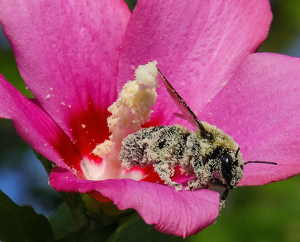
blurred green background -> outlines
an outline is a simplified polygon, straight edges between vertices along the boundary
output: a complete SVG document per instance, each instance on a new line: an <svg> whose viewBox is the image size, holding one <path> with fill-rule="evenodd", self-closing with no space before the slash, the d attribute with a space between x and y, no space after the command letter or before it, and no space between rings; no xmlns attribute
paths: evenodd
<svg viewBox="0 0 300 242"><path fill-rule="evenodd" d="M300 175L287 180L259 187L240 187L232 190L226 204L226 208L222 210L215 224L207 228L195 236L191 236L184 241L258 241L273 242L278 241L293 242L300 241ZM38 213L42 213L47 216L53 213L62 200L48 184L48 179L46 173L28 145L17 135L10 120L0 119L0 188L14 200L19 205L28 204L32 205ZM258 51L275 52L300 57L300 0L274 0L271 1L274 17L268 38ZM33 97L22 81L17 69L13 53L5 37L0 35L0 73L27 97ZM136 1L127 0L129 5L132 10ZM183 240L178 237L178 241Z"/></svg>

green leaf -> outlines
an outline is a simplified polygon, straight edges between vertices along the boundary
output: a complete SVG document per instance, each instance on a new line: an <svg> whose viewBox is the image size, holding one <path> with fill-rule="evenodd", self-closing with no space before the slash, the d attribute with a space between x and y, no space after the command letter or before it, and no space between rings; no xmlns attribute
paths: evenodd
<svg viewBox="0 0 300 242"><path fill-rule="evenodd" d="M135 8L137 1L138 0L125 0L125 1L127 4L131 12L132 10L133 12L134 7Z"/></svg>
<svg viewBox="0 0 300 242"><path fill-rule="evenodd" d="M29 98L30 98L34 97L30 90L26 88L26 85L20 75L15 59L13 51L11 50L0 49L0 72L5 78L7 80L13 85L25 96Z"/></svg>
<svg viewBox="0 0 300 242"><path fill-rule="evenodd" d="M121 219L126 217L135 212L135 210L131 209L123 210L119 210L115 204L111 202L100 202L89 194L81 194L82 202L83 200L86 209L86 213L88 217L89 217L93 220L98 224L98 226L104 227L108 225L118 221Z"/></svg>
<svg viewBox="0 0 300 242"><path fill-rule="evenodd" d="M109 238L106 242L132 242L136 241L153 242L168 242L176 240L177 237L175 236L161 233L155 230L153 225L147 225L144 221L139 215L138 213L134 213L134 214L128 217L122 221L122 222L116 230Z"/></svg>
<svg viewBox="0 0 300 242"><path fill-rule="evenodd" d="M56 241L58 242L93 242L106 241L109 236L116 230L118 223L114 223L104 227L97 227L97 224L91 223L92 224L93 230L87 232L82 230L78 230L72 233L71 233L59 240Z"/></svg>
<svg viewBox="0 0 300 242"><path fill-rule="evenodd" d="M23 206L19 206L14 203L9 197L0 190L0 241L5 242L36 242L48 242L55 241L53 233L50 225L47 219L44 215L37 214L31 206L27 205Z"/></svg>
<svg viewBox="0 0 300 242"><path fill-rule="evenodd" d="M72 213L69 206L68 206L66 202L63 202L59 207L55 214L49 217L49 221L50 223L56 239L59 239L63 237L72 232L76 231L77 227L74 220L73 221Z"/></svg>
<svg viewBox="0 0 300 242"><path fill-rule="evenodd" d="M154 226L148 225L142 219L137 212L130 216L123 219L120 223L116 222L109 225L103 227L96 224L94 224L93 229L87 233L83 231L76 231L69 234L63 238L57 242L96 242L100 241L111 242L134 242L138 241L149 242L161 242L182 241L182 238L171 235L161 233L155 230Z"/></svg>

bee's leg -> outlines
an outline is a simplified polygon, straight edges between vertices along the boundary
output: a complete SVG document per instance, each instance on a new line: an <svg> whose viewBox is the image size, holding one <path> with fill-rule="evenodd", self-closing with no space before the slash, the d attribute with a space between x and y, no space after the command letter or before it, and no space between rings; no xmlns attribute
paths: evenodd
<svg viewBox="0 0 300 242"><path fill-rule="evenodd" d="M200 155L193 158L195 159L191 162L193 170L196 176L197 177L193 179L188 182L187 190L191 190L203 188L207 186L208 184L208 180L206 179L204 179L206 172L207 168L204 166L203 161L201 156Z"/></svg>
<svg viewBox="0 0 300 242"><path fill-rule="evenodd" d="M221 186L225 187L227 186L223 186L225 185L218 179L214 177L213 176L210 180L210 184L216 186Z"/></svg>
<svg viewBox="0 0 300 242"><path fill-rule="evenodd" d="M158 174L161 179L167 184L172 187L175 187L176 190L180 190L182 189L182 185L178 183L171 180L172 171L169 167L169 164L159 161L161 162L156 163L158 164L153 164L154 169Z"/></svg>
<svg viewBox="0 0 300 242"><path fill-rule="evenodd" d="M223 194L221 195L220 200L220 210L225 207L225 202L229 194L230 189L227 187Z"/></svg>
<svg viewBox="0 0 300 242"><path fill-rule="evenodd" d="M219 180L217 178L213 177L210 182L210 184L215 185L213 186L218 186L225 187L225 191L221 194L220 199L220 209L224 208L225 206L225 202L229 194L230 189Z"/></svg>
<svg viewBox="0 0 300 242"><path fill-rule="evenodd" d="M227 187L223 194L221 195L220 200L225 202L225 201L227 198L229 194L230 189Z"/></svg>
<svg viewBox="0 0 300 242"><path fill-rule="evenodd" d="M186 190L192 190L199 189L205 187L205 185L201 184L201 181L197 178L193 179L188 181L188 187L187 185Z"/></svg>
<svg viewBox="0 0 300 242"><path fill-rule="evenodd" d="M225 187L225 191L221 194L220 199L220 210L225 207L225 202L229 194L230 188L229 188L225 185L219 180L217 178L213 177L212 179L211 177L210 183L211 185Z"/></svg>

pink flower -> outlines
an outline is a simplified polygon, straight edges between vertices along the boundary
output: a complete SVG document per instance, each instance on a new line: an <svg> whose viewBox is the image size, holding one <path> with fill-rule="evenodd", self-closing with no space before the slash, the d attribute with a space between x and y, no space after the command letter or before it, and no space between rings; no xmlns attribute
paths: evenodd
<svg viewBox="0 0 300 242"><path fill-rule="evenodd" d="M239 185L261 185L288 178L300 172L299 152L300 86L299 59L272 53L254 53L267 35L272 16L268 0L192 1L154 1L140 0L132 14L122 0L99 1L63 1L53 0L33 1L1 0L0 21L14 51L20 72L25 82L36 98L32 101L25 98L1 76L0 81L0 117L13 120L17 133L38 152L59 166L50 175L51 185L58 191L100 194L114 202L121 209L134 208L148 224L155 224L157 230L183 237L197 233L212 223L219 214L219 193L204 189L192 192L183 190L179 192L167 186L151 182L128 179L107 179L120 177L113 175L104 180L88 180L82 170L81 163L83 159L101 163L101 159L90 154L97 144L103 142L109 135L106 120L109 114L107 109L116 99L119 91L125 82L133 79L134 69L139 65L157 59L160 69L201 120L217 126L233 137L240 147L244 160L276 161L279 166L270 166L263 164L253 164L245 166L245 173ZM178 111L163 87L158 89L158 100L153 109L152 124L170 125L176 123L187 124L178 119L171 114Z"/></svg>

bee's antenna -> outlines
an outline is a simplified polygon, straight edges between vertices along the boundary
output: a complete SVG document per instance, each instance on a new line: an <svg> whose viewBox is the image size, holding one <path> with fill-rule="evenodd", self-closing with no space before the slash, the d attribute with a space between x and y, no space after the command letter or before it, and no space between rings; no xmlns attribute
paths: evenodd
<svg viewBox="0 0 300 242"><path fill-rule="evenodd" d="M274 162L257 161L247 161L249 162L245 162L244 165L251 163L262 163L276 165L278 164Z"/></svg>

